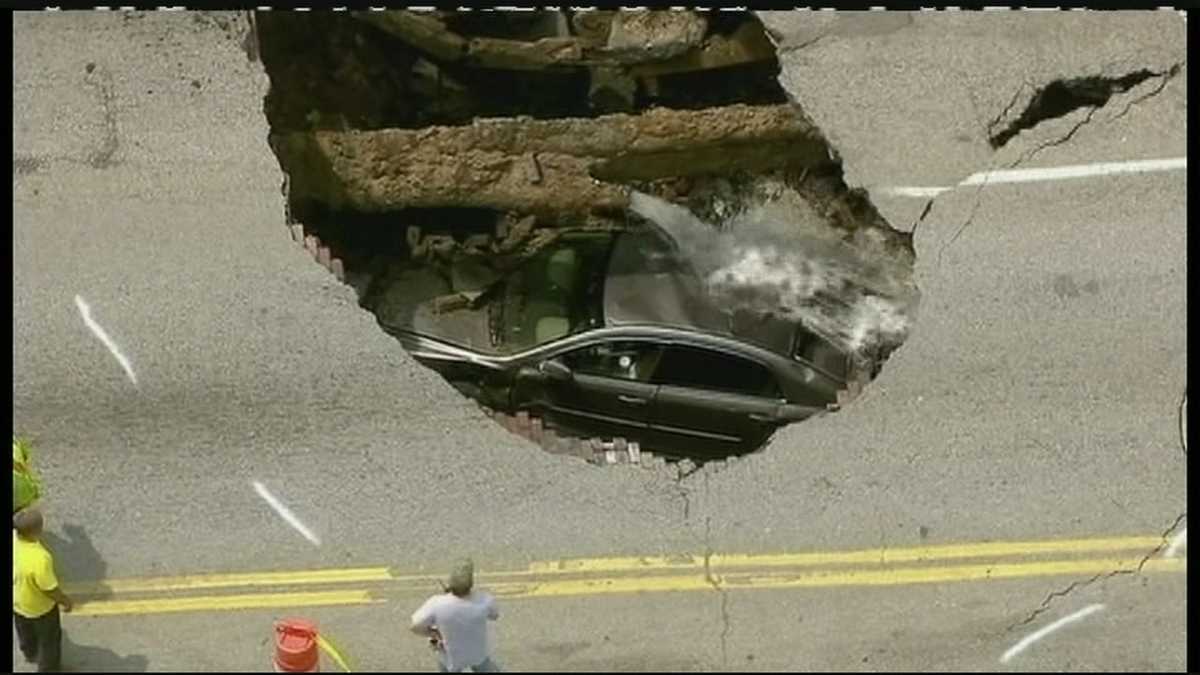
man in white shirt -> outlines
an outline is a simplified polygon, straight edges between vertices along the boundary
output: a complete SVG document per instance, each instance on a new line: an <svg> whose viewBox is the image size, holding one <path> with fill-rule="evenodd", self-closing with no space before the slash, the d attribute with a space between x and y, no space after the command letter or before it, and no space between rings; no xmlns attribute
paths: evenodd
<svg viewBox="0 0 1200 675"><path fill-rule="evenodd" d="M473 672L500 672L500 666L491 658L488 640L488 621L498 619L499 615L495 600L490 594L473 591L473 562L466 558L455 565L444 593L432 596L411 616L411 631L430 639L439 654L439 671L444 672L461 672L468 668Z"/></svg>

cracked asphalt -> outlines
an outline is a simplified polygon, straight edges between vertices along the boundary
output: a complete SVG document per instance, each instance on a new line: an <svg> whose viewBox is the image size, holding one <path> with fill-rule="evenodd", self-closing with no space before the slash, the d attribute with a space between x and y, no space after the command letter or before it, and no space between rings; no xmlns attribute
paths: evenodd
<svg viewBox="0 0 1200 675"><path fill-rule="evenodd" d="M1181 670L1186 664L1186 574L1142 574L1119 567L1101 574L906 586L724 590L706 565L714 554L890 548L923 544L1172 534L1186 525L1186 447L1181 448L1180 402L1187 388L1186 171L960 187L928 200L883 196L882 186L950 186L979 171L1186 156L1186 25L1175 12L868 15L764 13L781 49L782 83L839 149L849 184L865 186L892 226L913 231L922 301L915 332L849 408L781 431L764 451L713 472L599 468L545 453L500 429L434 374L416 365L335 280L290 240L261 106L267 78L241 48L245 19L228 14L228 29L183 13L14 14L13 428L35 436L48 493L45 506L64 579L84 579L384 565L429 573L466 552L495 570L566 557L702 555L712 591L507 602L498 630L500 659L514 670L990 670L1024 631L1098 601L1106 610L1037 644L1010 667L1039 670ZM66 618L67 658L112 670L268 668L271 609L228 613ZM992 151L988 123L1023 108L1022 94L1057 78L1175 67L1179 75L1148 80L1096 107L1042 122ZM392 639L420 597L386 604L309 610L366 670L433 666L420 640ZM313 547L263 505L250 484L260 480L322 538ZM136 388L76 312L76 294L129 358L139 380Z"/></svg>

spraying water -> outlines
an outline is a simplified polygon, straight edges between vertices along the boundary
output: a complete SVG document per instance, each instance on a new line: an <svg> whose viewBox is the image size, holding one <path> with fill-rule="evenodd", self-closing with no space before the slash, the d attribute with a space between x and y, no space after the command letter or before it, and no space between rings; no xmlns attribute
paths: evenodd
<svg viewBox="0 0 1200 675"><path fill-rule="evenodd" d="M708 293L723 307L779 316L797 322L847 352L865 356L889 352L906 339L916 312L918 295L907 264L870 247L848 244L802 201L776 200L751 205L716 226L703 222L685 208L637 191L632 194L631 210L668 233L700 277Z"/></svg>

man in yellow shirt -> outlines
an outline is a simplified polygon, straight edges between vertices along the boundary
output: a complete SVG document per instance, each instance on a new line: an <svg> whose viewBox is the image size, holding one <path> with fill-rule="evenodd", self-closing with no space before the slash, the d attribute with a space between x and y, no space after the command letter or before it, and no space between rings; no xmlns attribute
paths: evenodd
<svg viewBox="0 0 1200 675"><path fill-rule="evenodd" d="M16 514L13 519L15 531L13 558L13 614L20 650L28 662L38 662L38 672L56 672L60 669L62 636L59 606L66 612L70 612L73 606L71 599L61 591L54 567L53 557L41 541L44 522L42 514L35 508L28 508Z"/></svg>

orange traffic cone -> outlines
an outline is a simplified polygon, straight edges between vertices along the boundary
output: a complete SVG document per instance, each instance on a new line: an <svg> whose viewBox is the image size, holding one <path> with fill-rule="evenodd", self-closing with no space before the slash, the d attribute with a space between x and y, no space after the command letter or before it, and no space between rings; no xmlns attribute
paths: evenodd
<svg viewBox="0 0 1200 675"><path fill-rule="evenodd" d="M276 639L274 672L305 673L320 672L320 665L317 628L314 623L301 619L285 619L275 623Z"/></svg>

